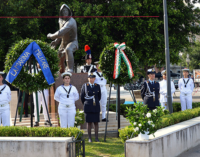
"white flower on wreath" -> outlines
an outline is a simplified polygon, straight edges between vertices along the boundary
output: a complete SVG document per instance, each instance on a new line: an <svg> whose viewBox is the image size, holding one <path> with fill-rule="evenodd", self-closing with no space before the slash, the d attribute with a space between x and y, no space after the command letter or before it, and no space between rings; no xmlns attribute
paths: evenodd
<svg viewBox="0 0 200 157"><path fill-rule="evenodd" d="M167 109L163 109L163 113L165 110Z"/></svg>
<svg viewBox="0 0 200 157"><path fill-rule="evenodd" d="M136 126L135 131L139 131L139 128L137 127Z"/></svg>
<svg viewBox="0 0 200 157"><path fill-rule="evenodd" d="M143 125L139 124L139 128L140 127Z"/></svg>
<svg viewBox="0 0 200 157"><path fill-rule="evenodd" d="M137 122L132 123L135 125L137 125Z"/></svg>
<svg viewBox="0 0 200 157"><path fill-rule="evenodd" d="M155 127L154 123L153 125L152 123L152 127Z"/></svg>
<svg viewBox="0 0 200 157"><path fill-rule="evenodd" d="M152 122L153 121L148 121L149 126Z"/></svg>
<svg viewBox="0 0 200 157"><path fill-rule="evenodd" d="M151 117L151 113L147 113L146 115L149 119Z"/></svg>
<svg viewBox="0 0 200 157"><path fill-rule="evenodd" d="M156 113L157 113L157 109L154 109L153 112Z"/></svg>
<svg viewBox="0 0 200 157"><path fill-rule="evenodd" d="M76 124L77 124L76 120L75 123Z"/></svg>

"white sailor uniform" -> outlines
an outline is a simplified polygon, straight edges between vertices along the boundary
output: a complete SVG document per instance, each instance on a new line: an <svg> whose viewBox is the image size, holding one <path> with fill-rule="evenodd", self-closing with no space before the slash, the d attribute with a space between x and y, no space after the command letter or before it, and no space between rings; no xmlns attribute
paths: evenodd
<svg viewBox="0 0 200 157"><path fill-rule="evenodd" d="M103 77L102 72L95 72L92 74L96 75L96 79L95 79L94 83L99 84L101 89L101 98L100 103L102 114L102 119L105 119L106 117L106 113L107 97L107 91L106 86L107 80Z"/></svg>
<svg viewBox="0 0 200 157"><path fill-rule="evenodd" d="M9 87L10 86L8 86L4 84L5 85L1 85L0 88L0 125L2 120L2 125L5 126L10 126L10 108L9 103L11 100L11 91Z"/></svg>
<svg viewBox="0 0 200 157"><path fill-rule="evenodd" d="M80 67L81 73L88 73L95 72L97 70L95 65L91 64L89 66L86 62L86 65Z"/></svg>
<svg viewBox="0 0 200 157"><path fill-rule="evenodd" d="M79 94L75 86L69 85L71 86L67 86L61 85L56 90L55 94L54 99L59 102L58 111L59 114L61 127L64 128L74 127L76 111L75 100L76 102L79 98Z"/></svg>
<svg viewBox="0 0 200 157"><path fill-rule="evenodd" d="M38 109L40 114L41 109L41 105L42 105L45 122L46 121L48 120L48 116L45 103L44 98L42 92L43 91L37 91L38 99ZM34 109L35 122L38 122L37 112L36 101L36 95L34 91L33 93ZM49 89L45 89L43 90L47 106L48 108L49 98ZM38 74L38 71L42 70L40 69L39 68L37 72L37 67L36 69L36 74ZM32 69L32 74L34 77L34 69Z"/></svg>
<svg viewBox="0 0 200 157"><path fill-rule="evenodd" d="M167 102L167 80L164 80L163 78L163 80L159 82L160 86L160 102L162 107L165 107L165 109L167 109L167 105L166 107ZM173 100L173 94L175 91L175 87L173 82L171 80L171 92L172 102Z"/></svg>
<svg viewBox="0 0 200 157"><path fill-rule="evenodd" d="M181 107L182 111L186 110L187 109L192 109L192 93L194 88L194 84L192 79L188 78L181 78L180 80L179 78L178 86L180 91L180 95Z"/></svg>

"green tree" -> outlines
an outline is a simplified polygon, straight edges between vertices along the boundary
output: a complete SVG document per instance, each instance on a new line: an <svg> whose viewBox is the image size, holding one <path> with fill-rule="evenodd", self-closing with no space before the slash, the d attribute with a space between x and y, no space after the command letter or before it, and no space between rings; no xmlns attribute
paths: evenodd
<svg viewBox="0 0 200 157"><path fill-rule="evenodd" d="M70 0L66 2L72 10L74 16L160 16L157 18L137 18L139 17L131 18L76 18L78 27L79 50L75 54L75 62L81 62L81 56L85 55L84 46L86 44L90 45L92 53L98 61L101 52L108 43L119 42L119 43L124 42L134 51L140 62L141 72L145 73L150 66L157 64L165 64L165 57L164 32L163 9L163 4L162 0L84 0ZM200 3L196 0L183 2L183 0L167 0L168 10L169 35L170 57L171 63L177 63L179 59L178 56L178 52L189 46L189 43L187 39L191 34L200 34L200 28L190 24L195 23L199 23L200 10L197 7L195 10L193 4ZM19 40L28 37L30 38L43 40L49 42L46 38L47 33L54 32L58 29L58 19L0 19L0 33L1 37L0 42L0 50L1 60L2 60L9 47L15 40ZM66 3L59 0L52 1L50 0L23 0L19 1L11 0L0 2L0 15L3 16L54 16L59 15L59 9L62 3Z"/></svg>
<svg viewBox="0 0 200 157"><path fill-rule="evenodd" d="M183 66L184 66L188 67L186 60L187 56L188 53L189 55L189 60L190 58L189 67L192 72L193 69L200 69L200 61L199 63L200 59L200 41L198 41L194 43L190 46L192 47L188 47L187 50L186 48L183 54L182 61L181 61Z"/></svg>

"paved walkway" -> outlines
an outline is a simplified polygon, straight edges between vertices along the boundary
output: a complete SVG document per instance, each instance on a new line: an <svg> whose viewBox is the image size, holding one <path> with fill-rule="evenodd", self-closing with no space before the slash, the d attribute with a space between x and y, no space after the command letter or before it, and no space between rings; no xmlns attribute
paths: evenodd
<svg viewBox="0 0 200 157"><path fill-rule="evenodd" d="M176 157L200 157L200 145L197 146L185 152L178 156Z"/></svg>

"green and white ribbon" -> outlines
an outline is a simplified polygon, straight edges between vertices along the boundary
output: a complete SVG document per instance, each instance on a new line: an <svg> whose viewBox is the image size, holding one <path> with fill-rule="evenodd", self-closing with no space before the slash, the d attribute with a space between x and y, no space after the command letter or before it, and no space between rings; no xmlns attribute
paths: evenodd
<svg viewBox="0 0 200 157"><path fill-rule="evenodd" d="M123 43L119 45L118 43L114 43L114 47L116 48L115 53L115 60L114 69L113 78L116 79L119 77L120 73L121 62L121 58L122 58L127 66L128 70L128 73L130 80L133 76L134 78L134 75L131 64L128 58L123 50L126 48L125 42L123 42Z"/></svg>

